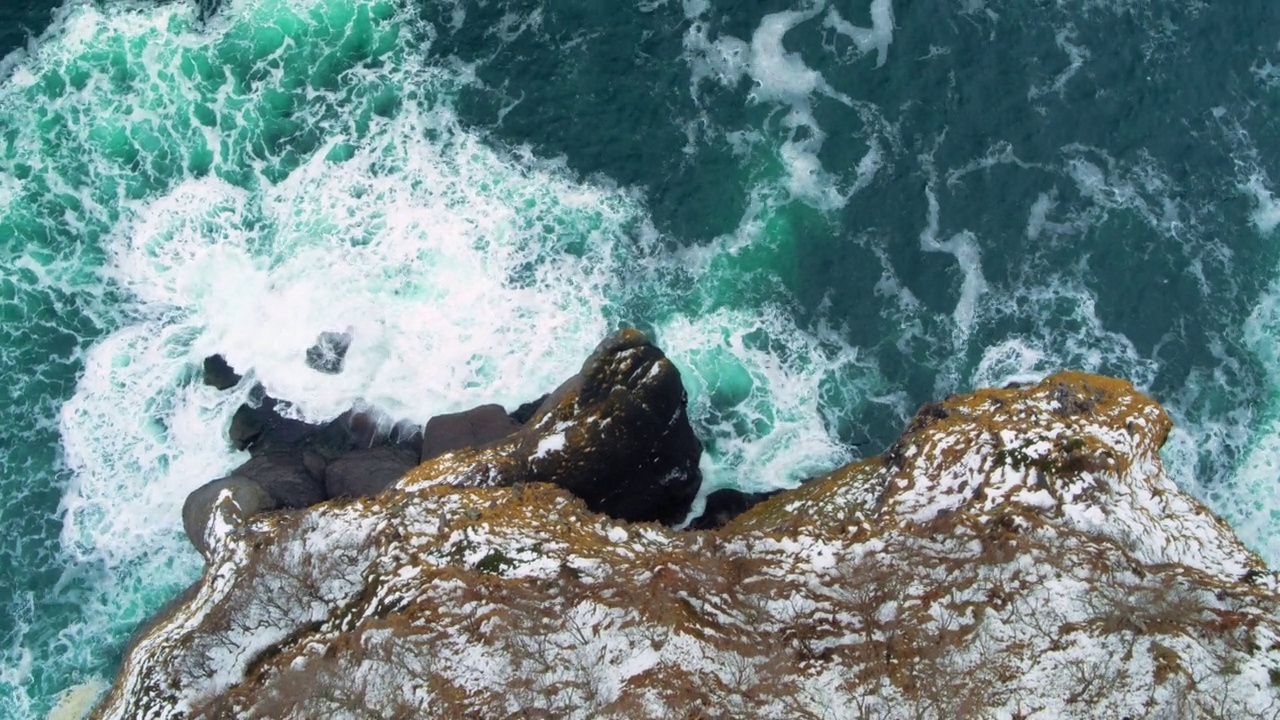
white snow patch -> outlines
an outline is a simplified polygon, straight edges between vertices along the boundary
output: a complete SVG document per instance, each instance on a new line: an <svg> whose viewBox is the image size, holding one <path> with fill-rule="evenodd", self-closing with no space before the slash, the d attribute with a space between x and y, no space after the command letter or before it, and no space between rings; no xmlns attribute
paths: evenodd
<svg viewBox="0 0 1280 720"><path fill-rule="evenodd" d="M536 460L547 457L553 452L559 452L563 451L566 445L566 439L564 433L560 432L545 437L540 440L534 453L531 458Z"/></svg>

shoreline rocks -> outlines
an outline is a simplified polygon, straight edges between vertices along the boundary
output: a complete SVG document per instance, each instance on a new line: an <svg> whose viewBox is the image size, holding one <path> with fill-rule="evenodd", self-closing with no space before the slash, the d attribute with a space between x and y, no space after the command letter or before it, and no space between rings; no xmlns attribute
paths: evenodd
<svg viewBox="0 0 1280 720"><path fill-rule="evenodd" d="M678 371L642 333L626 329L609 337L587 358L580 372L542 399L520 406L513 415L494 403L429 419L421 430L405 422L384 433L370 413L352 411L323 426L284 417L277 409L282 402L260 391L258 404L238 408L227 434L232 445L250 452L252 458L225 477L213 480L190 494L183 508L184 527L193 545L208 559L212 553L208 528L218 503L231 502L236 509L221 521L234 528L256 513L285 509L301 509L333 499L375 496L422 463L452 453L467 452L506 442L509 455L525 455L523 473L509 467L501 483L554 482L584 499L592 508L621 519L677 524L685 519L702 480L698 466L702 448L687 420L684 391ZM235 372L217 356L206 361L206 376L223 384ZM345 352L351 334L327 333L320 339ZM575 451L568 456L562 451L571 443Z"/></svg>
<svg viewBox="0 0 1280 720"><path fill-rule="evenodd" d="M761 502L737 492L715 498L714 515L741 513L715 531L677 531L659 522L624 522L594 510L618 508L617 495L667 477L668 498L640 504L655 519L683 497L697 460L680 428L684 407L671 363L637 333L603 342L580 372L547 397L516 432L480 446L457 449L423 462L377 495L278 512L245 512L274 502L262 489L235 481L210 490L209 563L199 583L136 638L96 718L311 718L360 712L376 716L664 718L719 712L729 716L794 717L847 708L881 717L1260 717L1280 706L1280 579L1233 532L1166 476L1158 454L1172 424L1160 406L1123 381L1062 372L1032 386L972 392L925 405L885 454L857 461ZM567 490L586 468L604 478L584 501ZM629 439L622 428L634 421L646 429Z"/></svg>

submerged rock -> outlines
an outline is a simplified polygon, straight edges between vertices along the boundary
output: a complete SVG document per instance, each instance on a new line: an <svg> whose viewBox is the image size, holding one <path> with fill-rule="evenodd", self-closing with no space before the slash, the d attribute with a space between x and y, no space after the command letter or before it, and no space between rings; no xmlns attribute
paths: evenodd
<svg viewBox="0 0 1280 720"><path fill-rule="evenodd" d="M134 642L96 717L311 718L360 713L380 717L556 717L819 716L841 708L877 717L1260 717L1280 707L1280 600L1276 576L1217 519L1166 476L1158 453L1171 424L1159 406L1121 381L1064 372L1029 388L979 391L926 407L885 455L856 462L756 505L717 531L692 532L610 519L559 487L529 480L576 481L587 467L599 473L596 506L612 506L605 488L628 488L645 480L629 463L653 462L677 475L697 466L680 424L672 367L640 336L611 339L518 433L482 448L454 452L424 463L378 496L249 518L233 531L231 492L214 506L210 565L195 589ZM633 421L657 425L629 443L617 427ZM609 465L607 448L617 440L627 461ZM684 455L654 446L670 440Z"/></svg>
<svg viewBox="0 0 1280 720"><path fill-rule="evenodd" d="M316 343L306 350L306 364L309 368L325 374L338 374L342 371L346 355L349 349L353 337L353 333L349 330L344 332L330 331L322 332L319 336Z"/></svg>

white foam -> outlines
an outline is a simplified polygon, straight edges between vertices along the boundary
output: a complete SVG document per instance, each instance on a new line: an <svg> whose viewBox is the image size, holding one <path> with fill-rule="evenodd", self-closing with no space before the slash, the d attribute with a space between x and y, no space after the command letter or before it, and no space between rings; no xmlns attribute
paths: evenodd
<svg viewBox="0 0 1280 720"><path fill-rule="evenodd" d="M182 535L180 505L191 490L244 461L221 437L254 381L293 403L295 416L321 422L356 404L417 420L491 401L513 406L559 384L619 320L633 298L672 307L684 300L691 256L709 265L741 248L784 239L766 237L763 218L777 210L772 189L758 191L739 231L687 254L655 255L649 249L675 244L657 236L636 197L624 190L580 181L560 165L539 160L525 150L497 151L463 127L447 104L464 77L419 62L407 51L389 78L416 91L392 119L379 119L344 161L327 159L348 131L330 96L318 95L295 113L328 139L285 178L234 186L214 176L180 181L161 196L129 205L106 240L110 276L134 296L126 324L88 351L83 376L60 418L72 480L63 497L63 547L71 562L102 570L78 637L122 627L122 607L138 608L199 571L200 559ZM872 366L836 339L803 332L780 307L747 297L743 309L667 317L658 323L657 340L687 373L693 421L719 445L707 454L709 489L740 484L753 491L783 486L849 460L822 411L824 386L862 383L867 393L839 410L850 412L884 394ZM808 93L831 90L781 47L781 36L805 16L783 13L764 23L750 46L724 42L765 79L758 92L807 111ZM354 336L341 373L328 376L305 367L305 351L322 331L348 329ZM825 197L827 180L818 176L814 143L792 142L793 192ZM194 376L202 357L220 351L248 380L227 393L206 388ZM735 362L749 380L744 397L724 399L735 390L710 378ZM858 168L859 181L875 176L882 150L873 143ZM721 263L716 292L739 293L740 277ZM354 70L350 82L383 80L371 71ZM245 20L226 12L210 32ZM176 98L196 91L182 85L170 90ZM729 58L721 68L730 76L738 60Z"/></svg>
<svg viewBox="0 0 1280 720"><path fill-rule="evenodd" d="M0 706L17 714L19 708L29 713L32 698L25 691L32 678L35 658L27 638L33 620L35 599L30 592L25 592L12 599L10 622L12 626L6 630L5 636L10 642L8 647L0 648L1 656L4 660L0 665L0 687L18 689L8 700L8 704Z"/></svg>
<svg viewBox="0 0 1280 720"><path fill-rule="evenodd" d="M47 716L47 720L80 720L88 716L98 699L107 689L106 683L100 679L96 678L90 681L73 686L62 692L57 699L57 703Z"/></svg>
<svg viewBox="0 0 1280 720"><path fill-rule="evenodd" d="M870 9L872 22L872 28L856 26L842 18L835 8L830 9L824 19L823 25L850 39L860 54L866 54L875 49L877 56L876 67L882 67L887 59L889 46L893 41L894 18L891 0L872 0Z"/></svg>
<svg viewBox="0 0 1280 720"><path fill-rule="evenodd" d="M198 486L221 475L244 458L217 437L245 393L217 393L204 386L183 382L191 334L185 326L150 323L123 329L97 344L86 356L84 372L74 397L65 404L61 412L64 449L74 476L63 497L63 549L74 562L99 563L109 569L128 566L143 557L181 557L188 572L199 567L198 559L182 537L181 508L186 495Z"/></svg>
<svg viewBox="0 0 1280 720"><path fill-rule="evenodd" d="M1254 308L1243 329L1244 340L1266 372L1266 395L1255 411L1248 438L1243 443L1245 450L1237 467L1231 477L1200 489L1214 507L1227 516L1244 541L1273 563L1280 557L1280 535L1275 531L1280 518L1280 390L1280 280L1273 283ZM1261 232L1270 232L1269 228L1258 227Z"/></svg>
<svg viewBox="0 0 1280 720"><path fill-rule="evenodd" d="M1280 558L1280 539L1275 531L1280 520L1280 418L1263 423L1253 431L1253 441L1230 481L1222 488L1217 488L1210 500L1215 507L1226 516L1242 541L1273 564ZM1267 409L1267 413L1274 416L1276 409L1272 398Z"/></svg>
<svg viewBox="0 0 1280 720"><path fill-rule="evenodd" d="M1273 90L1280 88L1280 67L1276 66L1269 60L1265 60L1260 63L1256 63L1251 70L1258 82L1266 88Z"/></svg>
<svg viewBox="0 0 1280 720"><path fill-rule="evenodd" d="M834 335L813 335L800 330L782 307L766 306L758 308L723 308L702 317L674 316L657 327L658 341L681 371L688 393L689 417L700 437L714 448L714 456L705 457L702 496L722 487L737 487L752 492L790 486L807 477L825 472L851 459L850 450L839 442L834 431L835 419L823 416L824 381L838 380L855 388L847 404L834 409L856 416L860 405L875 401L885 389L874 366ZM777 354L777 346L788 348L786 356Z"/></svg>
<svg viewBox="0 0 1280 720"><path fill-rule="evenodd" d="M1251 215L1251 219L1259 231L1265 234L1271 234L1280 223L1280 203L1268 186L1265 177L1258 173L1254 173L1243 186L1243 190L1254 198L1255 209Z"/></svg>
<svg viewBox="0 0 1280 720"><path fill-rule="evenodd" d="M1011 383L1033 383L1043 378L1046 374L1054 369L1045 353L1027 339L1014 337L1002 341L986 348L973 374L971 385L975 387L1002 387Z"/></svg>
<svg viewBox="0 0 1280 720"><path fill-rule="evenodd" d="M830 87L820 72L808 67L799 53L788 52L783 45L784 36L802 22L813 18L817 10L782 12L766 15L754 32L751 41L748 71L755 83L752 93L757 100L781 102L792 106L798 114L807 112L809 97L816 92L850 103L848 97Z"/></svg>
<svg viewBox="0 0 1280 720"><path fill-rule="evenodd" d="M1048 213L1058 204L1051 193L1041 193L1033 205L1029 214L1026 232L1026 237L1030 240L1036 240L1045 229Z"/></svg>
<svg viewBox="0 0 1280 720"><path fill-rule="evenodd" d="M953 314L954 326L953 343L957 349L962 348L967 341L977 315L980 296L986 291L987 284L982 274L980 252L975 235L967 231L958 232L946 241L938 240L940 207L931 181L925 188L927 207L926 225L920 236L920 248L927 252L944 252L954 256L962 274L961 288Z"/></svg>
<svg viewBox="0 0 1280 720"><path fill-rule="evenodd" d="M1050 94L1056 94L1062 96L1067 84L1078 72L1092 55L1087 48L1077 45L1072 42L1076 32L1074 27L1069 26L1058 30L1055 36L1055 43L1068 57L1070 64L1049 83L1042 85L1033 85L1029 88L1027 96L1028 100L1036 100L1043 96Z"/></svg>
<svg viewBox="0 0 1280 720"><path fill-rule="evenodd" d="M750 102L779 104L787 109L780 122L786 135L778 151L779 159L787 170L786 189L791 196L820 209L834 210L844 206L852 193L868 184L879 163L878 149L873 145L858 167L854 190L841 191L839 179L823 168L818 156L826 136L813 114L814 96L829 98L852 108L852 99L829 84L820 72L808 66L799 53L786 51L784 37L803 22L813 19L822 9L821 3L811 9L773 13L762 17L749 42L727 35L712 41L708 36L707 24L701 16L708 10L704 4L686 5L686 14L692 21L684 36L685 58L691 69L691 95L697 102L702 81L711 80L733 88L747 76L752 80Z"/></svg>

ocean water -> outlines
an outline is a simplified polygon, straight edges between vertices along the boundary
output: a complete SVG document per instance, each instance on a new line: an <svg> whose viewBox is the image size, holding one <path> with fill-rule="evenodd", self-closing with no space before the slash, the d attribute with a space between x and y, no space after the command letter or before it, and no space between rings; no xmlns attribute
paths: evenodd
<svg viewBox="0 0 1280 720"><path fill-rule="evenodd" d="M109 682L130 632L199 573L200 560L181 535L180 506L187 493L245 459L225 446L222 432L254 380L316 422L358 404L412 421L494 400L512 407L554 387L610 329L631 324L650 332L683 370L709 487L780 488L886 446L922 401L1071 368L1127 377L1165 404L1179 424L1164 453L1170 471L1274 565L1280 555L1280 122L1280 4L1256 0L1209 4L1192 0L855 0L796 2L532 0L222 0L221 5L133 0L26 2L0 8L0 580L0 717L43 717L65 691ZM351 328L355 338L342 375L321 375L304 367L305 350L321 331ZM241 387L220 393L199 384L199 360L215 351L250 374Z"/></svg>

